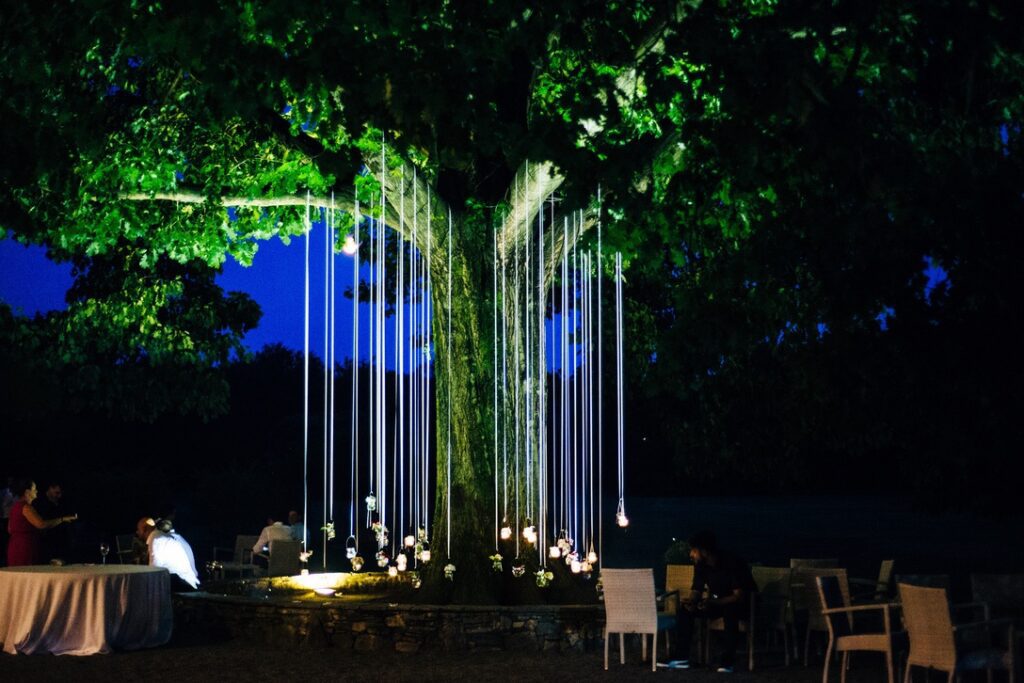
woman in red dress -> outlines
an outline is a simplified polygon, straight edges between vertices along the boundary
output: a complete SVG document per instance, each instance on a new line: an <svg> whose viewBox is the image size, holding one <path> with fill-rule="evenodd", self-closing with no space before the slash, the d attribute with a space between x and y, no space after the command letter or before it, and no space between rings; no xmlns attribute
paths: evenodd
<svg viewBox="0 0 1024 683"><path fill-rule="evenodd" d="M67 516L44 521L31 504L37 496L36 484L30 480L24 480L17 485L15 493L21 494L12 507L8 523L9 537L7 552L7 564L12 567L36 564L38 560L39 532L73 520L76 516Z"/></svg>

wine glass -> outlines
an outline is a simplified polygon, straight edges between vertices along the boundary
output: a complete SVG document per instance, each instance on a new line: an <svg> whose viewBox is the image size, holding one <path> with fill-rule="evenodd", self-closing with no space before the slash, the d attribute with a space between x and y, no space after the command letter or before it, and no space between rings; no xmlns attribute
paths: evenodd
<svg viewBox="0 0 1024 683"><path fill-rule="evenodd" d="M102 542L99 547L99 551L101 555L102 559L102 564L106 564L106 556L108 555L110 548L106 542Z"/></svg>

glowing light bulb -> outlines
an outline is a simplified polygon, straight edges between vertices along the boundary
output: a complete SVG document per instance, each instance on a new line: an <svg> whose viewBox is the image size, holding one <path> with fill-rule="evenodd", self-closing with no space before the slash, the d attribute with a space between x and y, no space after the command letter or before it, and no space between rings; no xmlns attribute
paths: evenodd
<svg viewBox="0 0 1024 683"><path fill-rule="evenodd" d="M507 540L511 538L512 532L511 528L506 525L500 528L500 536L502 540Z"/></svg>
<svg viewBox="0 0 1024 683"><path fill-rule="evenodd" d="M416 540L413 535L407 535L404 539L404 543L405 547L414 547Z"/></svg>
<svg viewBox="0 0 1024 683"><path fill-rule="evenodd" d="M578 559L573 559L570 564L570 568L572 573L576 574L580 573L582 566Z"/></svg>
<svg viewBox="0 0 1024 683"><path fill-rule="evenodd" d="M388 573L390 577L396 577L398 574L398 570L397 566L393 565L391 565L388 569Z"/></svg>
<svg viewBox="0 0 1024 683"><path fill-rule="evenodd" d="M427 549L424 549L421 554L421 562L425 563L429 562L431 557L431 551Z"/></svg>
<svg viewBox="0 0 1024 683"><path fill-rule="evenodd" d="M357 252L360 246L360 243L356 242L354 236L350 234L346 236L342 247L342 251L345 255L352 256Z"/></svg>
<svg viewBox="0 0 1024 683"><path fill-rule="evenodd" d="M629 525L629 521L627 517L624 512L620 512L616 514L616 522L619 527L624 528Z"/></svg>
<svg viewBox="0 0 1024 683"><path fill-rule="evenodd" d="M407 565L408 560L406 554L399 554L396 558L397 570L401 572L406 571Z"/></svg>
<svg viewBox="0 0 1024 683"><path fill-rule="evenodd" d="M346 558L350 560L356 557L357 550L354 546L346 547Z"/></svg>
<svg viewBox="0 0 1024 683"><path fill-rule="evenodd" d="M594 565L597 561L597 555L594 550L590 550L587 555L587 562Z"/></svg>
<svg viewBox="0 0 1024 683"><path fill-rule="evenodd" d="M556 545L549 548L549 558L554 559L558 559L561 554L561 549Z"/></svg>
<svg viewBox="0 0 1024 683"><path fill-rule="evenodd" d="M592 564L588 561L583 561L581 564L581 571L585 573L589 573L593 570Z"/></svg>
<svg viewBox="0 0 1024 683"><path fill-rule="evenodd" d="M524 538L528 543L532 544L536 544L537 538L536 527L531 525L524 528L522 534Z"/></svg>

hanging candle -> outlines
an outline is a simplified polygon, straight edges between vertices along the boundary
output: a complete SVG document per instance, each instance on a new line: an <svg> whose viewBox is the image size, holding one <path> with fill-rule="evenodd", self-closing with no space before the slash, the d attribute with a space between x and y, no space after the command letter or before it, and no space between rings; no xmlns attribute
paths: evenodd
<svg viewBox="0 0 1024 683"><path fill-rule="evenodd" d="M619 527L624 528L628 526L629 522L624 509L624 500L620 498L619 500L615 517L616 523Z"/></svg>
<svg viewBox="0 0 1024 683"><path fill-rule="evenodd" d="M531 544L535 544L537 540L536 526L530 525L523 529L522 535L527 542Z"/></svg>
<svg viewBox="0 0 1024 683"><path fill-rule="evenodd" d="M575 558L570 561L570 568L572 573L576 574L580 573L582 566L578 559Z"/></svg>
<svg viewBox="0 0 1024 683"><path fill-rule="evenodd" d="M558 559L561 554L560 548L556 545L549 547L549 558L554 559Z"/></svg>
<svg viewBox="0 0 1024 683"><path fill-rule="evenodd" d="M586 558L586 561L591 564L596 564L598 559L597 554L594 549L592 544Z"/></svg>
<svg viewBox="0 0 1024 683"><path fill-rule="evenodd" d="M431 558L431 551L428 549L423 549L420 555L420 560L424 563L428 563Z"/></svg>
<svg viewBox="0 0 1024 683"><path fill-rule="evenodd" d="M512 530L506 520L500 530L500 536L502 540L507 540L511 538L512 534Z"/></svg>
<svg viewBox="0 0 1024 683"><path fill-rule="evenodd" d="M397 570L398 571L402 572L406 571L407 567L408 557L403 553L399 553L396 558Z"/></svg>
<svg viewBox="0 0 1024 683"><path fill-rule="evenodd" d="M588 561L584 560L584 561L580 563L580 568L582 572L589 574L593 570L592 564Z"/></svg>
<svg viewBox="0 0 1024 683"><path fill-rule="evenodd" d="M407 535L404 539L404 546L410 548L415 546L416 540L413 535Z"/></svg>
<svg viewBox="0 0 1024 683"><path fill-rule="evenodd" d="M377 507L377 499L375 495L371 492L365 499L366 507L368 512L372 512L376 511Z"/></svg>
<svg viewBox="0 0 1024 683"><path fill-rule="evenodd" d="M360 243L356 242L355 237L350 234L345 237L342 248L342 252L346 255L351 256L357 252L360 246Z"/></svg>
<svg viewBox="0 0 1024 683"><path fill-rule="evenodd" d="M388 568L388 573L390 577L397 577L398 573L398 568L394 565L390 565Z"/></svg>

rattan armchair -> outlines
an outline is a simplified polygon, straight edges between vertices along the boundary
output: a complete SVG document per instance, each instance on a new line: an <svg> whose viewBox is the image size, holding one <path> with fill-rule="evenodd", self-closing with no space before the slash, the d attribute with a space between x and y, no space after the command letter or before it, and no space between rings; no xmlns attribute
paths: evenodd
<svg viewBox="0 0 1024 683"><path fill-rule="evenodd" d="M817 576L815 580L822 607L821 611L827 625L829 638L823 669L823 683L828 683L832 652L842 653L841 672L841 681L845 682L850 653L854 651L882 652L885 656L888 683L895 683L894 654L903 647L905 632L894 630L891 610L895 606L885 603L850 606L843 591L840 576ZM881 627L876 630L859 629L854 617L866 614L881 615Z"/></svg>
<svg viewBox="0 0 1024 683"><path fill-rule="evenodd" d="M903 611L904 622L909 636L909 652L903 682L910 683L912 666L947 673L947 681L960 680L961 671L972 669L986 669L990 675L993 668L1007 670L1009 683L1014 682L1014 622L1009 619L991 620L953 625L946 589L916 586L900 583L898 589ZM967 642L964 636L973 632L989 636L989 642L983 645ZM997 646L991 637L998 631L1006 634L1006 647Z"/></svg>

